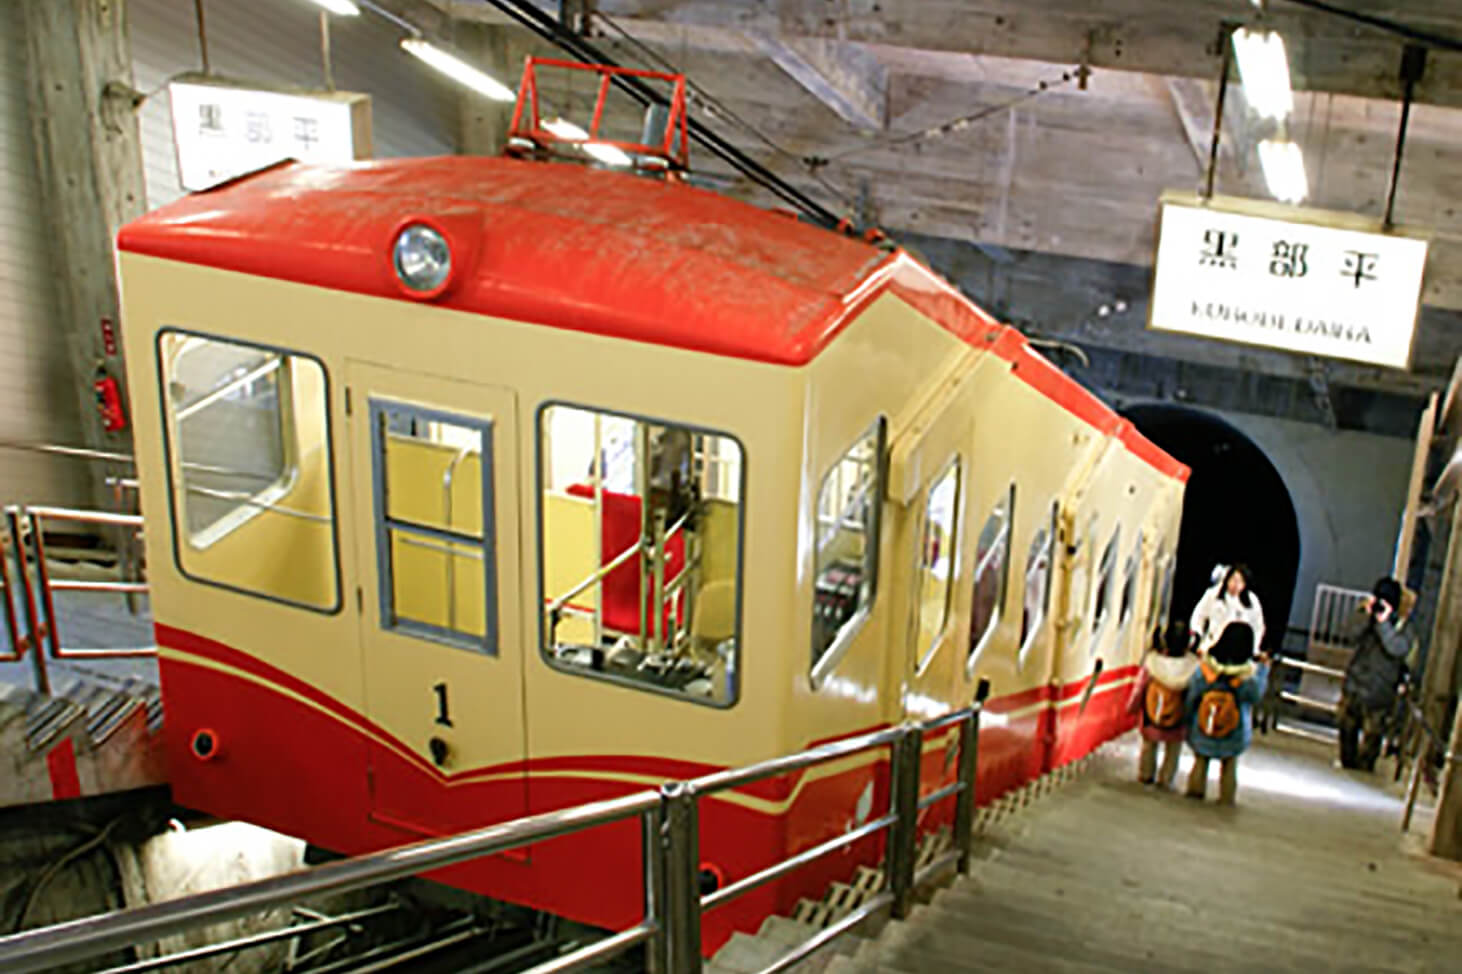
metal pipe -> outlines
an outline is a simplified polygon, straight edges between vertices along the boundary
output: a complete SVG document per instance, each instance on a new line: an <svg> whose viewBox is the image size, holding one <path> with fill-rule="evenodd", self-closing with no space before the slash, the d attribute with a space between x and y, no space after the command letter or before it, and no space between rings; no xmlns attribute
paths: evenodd
<svg viewBox="0 0 1462 974"><path fill-rule="evenodd" d="M1387 230L1393 226L1394 207L1398 189L1404 149L1416 84L1424 73L1426 62L1426 48L1413 44L1408 44L1403 52L1400 74L1403 85L1402 109L1397 135L1383 224Z"/></svg>
<svg viewBox="0 0 1462 974"><path fill-rule="evenodd" d="M1280 695L1282 699L1288 702L1314 709L1324 710L1333 713L1338 713L1338 705L1306 697L1287 691L1282 691Z"/></svg>
<svg viewBox="0 0 1462 974"><path fill-rule="evenodd" d="M1311 663L1301 660L1293 659L1286 657L1280 657L1275 661L1277 665L1314 673L1343 680L1346 671L1339 669Z"/></svg>
<svg viewBox="0 0 1462 974"><path fill-rule="evenodd" d="M890 800L890 813L896 820L889 837L886 858L886 873L889 891L892 896L892 914L897 919L906 919L912 907L913 884L917 858L917 838L918 796L922 755L922 730L916 726L899 727L899 736L893 748Z"/></svg>
<svg viewBox="0 0 1462 974"><path fill-rule="evenodd" d="M896 822L896 816L886 815L856 829L836 836L702 897L701 902L702 913L707 912L754 889L827 855L839 851L851 843L867 837L887 828Z"/></svg>
<svg viewBox="0 0 1462 974"><path fill-rule="evenodd" d="M25 511L42 519L124 526L144 526L144 518L140 515L123 514L112 512L38 505L25 507Z"/></svg>
<svg viewBox="0 0 1462 974"><path fill-rule="evenodd" d="M594 458L592 463L593 505L593 526L595 541L595 564L602 565L604 556L603 529L603 492L604 466L602 436L602 414L596 411L593 415L594 443ZM603 601L602 595L595 599L593 623L593 637L595 647L602 647L604 630Z"/></svg>
<svg viewBox="0 0 1462 974"><path fill-rule="evenodd" d="M413 537L402 532L397 539L404 545L430 550L458 557L464 557L481 562L485 557L482 551L474 549L462 550L452 548L448 545L429 540Z"/></svg>
<svg viewBox="0 0 1462 974"><path fill-rule="evenodd" d="M1430 753L1429 749L1418 749L1413 761L1407 788L1407 796L1401 824L1401 831L1405 833L1409 832L1420 788L1422 761Z"/></svg>
<svg viewBox="0 0 1462 974"><path fill-rule="evenodd" d="M208 925L318 896L349 891L396 880L639 815L657 806L661 797L648 791L495 825L444 839L435 839L240 885L63 923L0 938L0 965L10 974L25 974L79 961L141 941L154 940L182 930Z"/></svg>
<svg viewBox="0 0 1462 974"><path fill-rule="evenodd" d="M644 922L654 924L654 933L645 950L646 967L648 974L673 974L669 966L668 941L665 933L669 923L666 914L666 855L664 802L644 813L641 818L643 879L644 885Z"/></svg>
<svg viewBox="0 0 1462 974"><path fill-rule="evenodd" d="M10 648L8 652L0 653L0 662L18 662L24 657L25 647L22 643L16 613L13 587L11 582L10 565L11 552L15 550L14 540L7 538L0 541L0 586L4 593L4 617ZM22 561L22 572L25 567Z"/></svg>
<svg viewBox="0 0 1462 974"><path fill-rule="evenodd" d="M1219 42L1221 49L1221 65L1212 135L1203 196L1205 200L1212 198L1214 192L1221 138L1222 124L1232 60L1231 45L1232 34L1238 25L1225 21L1220 27Z"/></svg>
<svg viewBox="0 0 1462 974"><path fill-rule="evenodd" d="M335 91L332 65L330 24L328 11L321 9L319 14L322 66L324 85L327 91Z"/></svg>
<svg viewBox="0 0 1462 974"><path fill-rule="evenodd" d="M146 583L138 582L108 581L95 581L63 579L50 581L50 586L53 591L86 591L132 593L145 593L149 591L149 587Z"/></svg>
<svg viewBox="0 0 1462 974"><path fill-rule="evenodd" d="M665 932L668 943L668 970L674 974L700 974L702 967L701 944L701 897L699 891L699 860L698 793L693 783L673 782L661 787L660 795L663 806L665 843L664 847L666 898L664 902Z"/></svg>
<svg viewBox="0 0 1462 974"><path fill-rule="evenodd" d="M957 799L953 826L955 847L959 852L958 870L960 874L968 874L972 855L974 812L976 796L980 718L983 710L982 703L978 702L971 710L967 711L968 719L961 725L958 764L958 777L963 787Z"/></svg>
<svg viewBox="0 0 1462 974"><path fill-rule="evenodd" d="M180 424L216 402L220 401L236 390L254 381L279 370L283 364L283 358L277 354L274 358L236 378L212 390L193 402L174 411L173 419Z"/></svg>
<svg viewBox="0 0 1462 974"><path fill-rule="evenodd" d="M302 924L266 931L255 935L207 945L193 949L142 960L126 965L105 970L100 974L136 974L227 953L239 951L281 940L294 938L322 930L351 923L402 908L394 903L333 917L325 917Z"/></svg>
<svg viewBox="0 0 1462 974"><path fill-rule="evenodd" d="M956 781L919 799L918 809L922 811L952 796L959 794L964 786L962 782Z"/></svg>
<svg viewBox="0 0 1462 974"><path fill-rule="evenodd" d="M549 605L547 611L551 613L562 609L567 602L602 579L627 561L641 550L641 545L637 544L628 548L608 564L603 566L595 571Z"/></svg>
<svg viewBox="0 0 1462 974"><path fill-rule="evenodd" d="M657 927L651 923L643 922L634 927L528 969L522 974L555 974L583 969L596 962L606 960L619 955L639 944L649 941L657 933Z"/></svg>
<svg viewBox="0 0 1462 974"><path fill-rule="evenodd" d="M36 692L47 696L51 693L45 654L40 642L44 637L44 628L39 620L33 586L27 561L20 508L14 505L5 507L5 515L8 529L13 542L18 564L18 572L22 593L22 608L25 616L27 632L24 638L32 656L33 676Z"/></svg>
<svg viewBox="0 0 1462 974"><path fill-rule="evenodd" d="M457 470L461 462L470 452L470 447L462 446L449 463L443 475L444 526L449 529L454 529L453 512L453 487ZM449 629L456 629L455 558L450 557L445 560L445 574L447 605L447 621Z"/></svg>
<svg viewBox="0 0 1462 974"><path fill-rule="evenodd" d="M949 850L915 872L913 886L917 888L927 883L936 875L952 866L957 866L961 857L959 850Z"/></svg>
<svg viewBox="0 0 1462 974"><path fill-rule="evenodd" d="M266 502L257 500L254 496L243 492L222 490L195 485L185 484L184 489L188 493L231 502L316 523L333 524L333 519L329 516L316 514L284 506L276 502Z"/></svg>
<svg viewBox="0 0 1462 974"><path fill-rule="evenodd" d="M794 948L760 971L759 974L779 974L811 956L878 911L891 906L894 899L891 893L885 891L875 896L860 907L822 930L798 947Z"/></svg>
<svg viewBox="0 0 1462 974"><path fill-rule="evenodd" d="M706 775L689 782L699 794L709 794L749 784L778 775L892 743L902 735L903 729L895 727L829 743L799 753L771 759L738 769L731 769Z"/></svg>
<svg viewBox="0 0 1462 974"><path fill-rule="evenodd" d="M31 508L26 510L29 527L30 541L34 555L37 586L39 590L38 604L40 608L41 622L53 656L59 659L60 651L60 641L50 580L46 562L45 547L41 529L41 515L38 508ZM37 655L41 654L42 650L38 639L36 646Z"/></svg>
<svg viewBox="0 0 1462 974"><path fill-rule="evenodd" d="M83 459L128 464L135 464L134 456L127 454L54 444L29 442L4 439L0 439L0 449L10 449Z"/></svg>

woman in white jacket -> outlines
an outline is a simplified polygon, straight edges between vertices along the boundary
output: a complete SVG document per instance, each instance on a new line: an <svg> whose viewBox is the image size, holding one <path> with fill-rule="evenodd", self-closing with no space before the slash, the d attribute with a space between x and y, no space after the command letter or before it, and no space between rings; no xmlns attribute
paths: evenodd
<svg viewBox="0 0 1462 974"><path fill-rule="evenodd" d="M1191 616L1190 629L1197 639L1199 654L1205 654L1218 639L1230 622L1242 622L1253 628L1255 651L1262 643L1265 631L1263 614L1258 598L1249 587L1250 573L1246 566L1235 565L1228 568L1221 582L1208 590L1199 601Z"/></svg>

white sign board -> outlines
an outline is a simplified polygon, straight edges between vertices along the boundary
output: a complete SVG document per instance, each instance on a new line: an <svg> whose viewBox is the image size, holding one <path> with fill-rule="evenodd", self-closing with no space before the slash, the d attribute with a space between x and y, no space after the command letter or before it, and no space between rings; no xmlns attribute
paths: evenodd
<svg viewBox="0 0 1462 974"><path fill-rule="evenodd" d="M181 184L185 190L198 191L286 159L326 163L341 163L370 156L369 96L352 93L290 94L218 84L179 81L169 84L174 135Z"/></svg>
<svg viewBox="0 0 1462 974"><path fill-rule="evenodd" d="M1168 196L1163 199L1149 326L1154 329L1270 347L1311 355L1354 360L1402 369L1409 367L1429 242L1412 236L1371 232L1356 215L1338 214L1324 222L1309 222L1326 214L1264 204L1226 203ZM1256 210L1288 211L1304 221L1263 215Z"/></svg>

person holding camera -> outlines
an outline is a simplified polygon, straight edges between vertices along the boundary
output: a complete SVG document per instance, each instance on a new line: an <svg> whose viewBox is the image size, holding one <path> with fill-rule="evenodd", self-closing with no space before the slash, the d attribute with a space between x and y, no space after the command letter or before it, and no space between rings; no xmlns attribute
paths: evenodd
<svg viewBox="0 0 1462 974"><path fill-rule="evenodd" d="M1380 751L1388 720L1395 706L1398 690L1405 678L1409 641L1396 628L1396 610L1402 599L1401 585L1394 579L1386 576L1376 582L1371 595L1362 605L1344 633L1347 642L1356 647L1346 671L1338 714L1340 761L1344 768L1373 771Z"/></svg>

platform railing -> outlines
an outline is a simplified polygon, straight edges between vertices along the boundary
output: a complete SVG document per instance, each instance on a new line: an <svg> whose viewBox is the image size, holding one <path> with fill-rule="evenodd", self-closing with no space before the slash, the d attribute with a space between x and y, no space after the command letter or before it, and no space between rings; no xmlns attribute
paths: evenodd
<svg viewBox="0 0 1462 974"><path fill-rule="evenodd" d="M553 974L581 970L645 944L646 967L655 974L699 974L702 970L702 914L858 841L888 830L884 888L862 905L785 953L757 974L775 974L801 962L880 910L906 917L916 888L952 866L963 874L969 870L974 815L979 719L988 684L983 683L975 704L925 723L909 723L829 743L739 769L723 771L616 798L522 818L442 839L435 839L326 864L254 882L53 925L0 938L0 971L21 974L79 962L183 931L256 914L313 897L355 891L636 817L641 822L644 905L640 923L533 967L527 974ZM820 764L888 747L890 768L889 804L883 815L708 893L701 893L699 803L703 798ZM922 869L917 868L918 819L922 810L954 797L954 848ZM958 727L959 753L955 782L919 798L925 738Z"/></svg>

